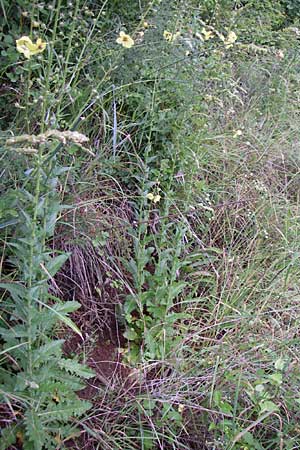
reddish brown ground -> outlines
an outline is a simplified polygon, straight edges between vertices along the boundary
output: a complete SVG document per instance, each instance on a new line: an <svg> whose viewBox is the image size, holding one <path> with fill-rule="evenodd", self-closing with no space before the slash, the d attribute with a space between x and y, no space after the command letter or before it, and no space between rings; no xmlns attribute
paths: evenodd
<svg viewBox="0 0 300 450"><path fill-rule="evenodd" d="M116 329L110 329L109 332L104 333L104 336L99 337L97 341L90 345L87 343L84 344L78 335L73 335L68 338L64 345L64 351L66 355L82 353L83 344L89 349L85 362L95 373L95 377L86 381L86 387L78 393L80 398L88 400L95 400L99 393L99 387L104 386L111 388L117 385L128 385L132 383L132 370L122 360L122 355L120 350L125 344L124 338L119 333Z"/></svg>

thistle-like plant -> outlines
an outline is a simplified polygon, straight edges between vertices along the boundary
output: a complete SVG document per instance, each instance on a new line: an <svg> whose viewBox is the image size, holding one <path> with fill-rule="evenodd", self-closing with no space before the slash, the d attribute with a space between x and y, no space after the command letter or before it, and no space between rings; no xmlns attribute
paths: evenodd
<svg viewBox="0 0 300 450"><path fill-rule="evenodd" d="M8 242L10 253L10 263L15 266L18 278L5 280L0 286L4 293L1 310L0 338L1 336L0 400L3 406L7 405L12 417L8 426L2 430L0 449L5 450L17 441L21 442L24 450L36 450L61 448L65 442L77 433L73 419L84 413L90 406L89 402L79 400L76 392L83 387L82 378L93 377L92 371L74 359L67 358L63 353L62 346L65 340L56 338L55 330L59 322L81 335L79 330L67 315L80 307L79 303L75 301L63 302L49 292L49 282L64 263L69 255L64 253L53 255L53 251L48 248L47 243L53 235L56 221L61 208L57 187L59 176L67 170L56 163L56 152L50 139L58 139L64 144L71 141L81 145L80 135L69 133L59 136L53 132L48 135L31 136L27 135L8 141L7 145L30 145L32 155L32 168L28 172L28 179L23 186L14 192L17 215L13 236ZM16 149L22 153L22 146Z"/></svg>

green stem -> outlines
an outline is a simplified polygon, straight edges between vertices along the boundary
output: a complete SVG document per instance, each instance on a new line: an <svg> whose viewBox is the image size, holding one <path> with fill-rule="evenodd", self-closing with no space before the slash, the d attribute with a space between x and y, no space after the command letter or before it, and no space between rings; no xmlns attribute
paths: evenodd
<svg viewBox="0 0 300 450"><path fill-rule="evenodd" d="M27 283L29 290L27 300L27 304L28 318L27 322L28 326L28 373L32 376L33 371L32 368L32 329L32 315L31 311L32 307L32 295L30 290L33 286L36 276L35 277L34 257L36 242L36 230L38 225L37 223L38 207L40 192L40 156L39 154L38 162L38 166L36 184L34 200L34 206L33 219L31 225L31 239L30 243L29 264L28 283Z"/></svg>
<svg viewBox="0 0 300 450"><path fill-rule="evenodd" d="M50 88L50 76L52 68L53 58L53 47L51 50L49 47L48 52L48 62L47 67L46 82L45 84L43 97L41 117L41 133L43 133L45 128L46 116L46 112L48 107L48 103L47 101L48 95ZM54 46L56 38L57 33L57 29L60 11L61 5L61 0L58 0L56 11L55 20L52 35L52 46Z"/></svg>
<svg viewBox="0 0 300 450"><path fill-rule="evenodd" d="M71 31L69 36L68 45L67 51L65 57L65 66L61 82L62 90L62 96L63 98L65 87L66 79L68 71L68 67L70 58L72 51L72 44L74 36L76 24L76 20L78 12L79 6L79 0L76 0L76 2L74 14ZM57 109L57 114L56 114L58 118L61 110L62 101L60 101L60 102Z"/></svg>

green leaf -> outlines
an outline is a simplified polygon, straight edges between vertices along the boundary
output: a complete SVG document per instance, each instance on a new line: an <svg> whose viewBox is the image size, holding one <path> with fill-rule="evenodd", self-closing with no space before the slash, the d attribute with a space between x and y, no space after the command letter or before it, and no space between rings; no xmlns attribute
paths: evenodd
<svg viewBox="0 0 300 450"><path fill-rule="evenodd" d="M42 365L39 371L39 385L42 390L43 386L47 385L47 380L49 380L49 374L51 371L51 380L55 380L63 384L64 386L63 390L66 394L70 396L70 392L76 392L85 387L83 383L79 378L79 377L74 374L69 373L62 368L60 368L58 362L56 366L57 367L53 367L53 362L49 364Z"/></svg>
<svg viewBox="0 0 300 450"><path fill-rule="evenodd" d="M73 312L77 310L81 307L81 304L79 302L73 301L65 301L67 302L63 302L57 303L52 307L56 312L61 314L65 314ZM60 301L58 300L60 299L56 299L56 297L52 296L50 296L51 299Z"/></svg>
<svg viewBox="0 0 300 450"><path fill-rule="evenodd" d="M61 205L57 202L53 202L51 206L51 210L47 212L45 219L45 226L44 230L47 236L51 237L54 233L54 229L56 224L57 216L61 209Z"/></svg>
<svg viewBox="0 0 300 450"><path fill-rule="evenodd" d="M68 317L62 314L53 307L50 306L39 300L35 299L35 301L51 311L64 323L69 327L83 339L82 333L81 332L74 322Z"/></svg>
<svg viewBox="0 0 300 450"><path fill-rule="evenodd" d="M261 413L268 412L272 412L279 411L279 407L273 402L268 400L266 401L261 401L260 404Z"/></svg>
<svg viewBox="0 0 300 450"><path fill-rule="evenodd" d="M257 440L253 437L252 433L248 432L245 432L243 435L243 440L249 446L249 450L264 450L264 449Z"/></svg>
<svg viewBox="0 0 300 450"><path fill-rule="evenodd" d="M80 377L85 379L94 377L95 375L94 371L88 367L81 364L74 360L68 359L61 359L58 363L58 364L61 369L65 369L67 371Z"/></svg>
<svg viewBox="0 0 300 450"><path fill-rule="evenodd" d="M24 338L24 337L28 338L28 327L24 325L16 325L16 326L9 328L0 327L0 335L6 340L14 338Z"/></svg>
<svg viewBox="0 0 300 450"><path fill-rule="evenodd" d="M142 403L143 408L148 411L148 410L152 411L155 408L156 404L156 400L154 399L144 399Z"/></svg>
<svg viewBox="0 0 300 450"><path fill-rule="evenodd" d="M182 292L185 287L186 287L187 283L183 282L178 282L180 283L173 283L169 288L169 298L174 299Z"/></svg>
<svg viewBox="0 0 300 450"><path fill-rule="evenodd" d="M215 392L214 390L213 399L216 406L219 406L222 400L222 395L220 391L216 390Z"/></svg>
<svg viewBox="0 0 300 450"><path fill-rule="evenodd" d="M1 430L0 450L6 450L11 447L11 445L15 443L16 441L16 435L18 431L19 431L17 427L12 425L13 426L6 427Z"/></svg>
<svg viewBox="0 0 300 450"><path fill-rule="evenodd" d="M179 424L182 422L182 417L180 413L172 408L168 413L167 415L168 419L173 421Z"/></svg>
<svg viewBox="0 0 300 450"><path fill-rule="evenodd" d="M66 404L62 404L54 405L38 415L40 418L48 422L51 422L59 420L67 421L73 416L80 416L86 412L86 411L92 407L92 404L89 402L76 399L77 400L70 401ZM36 450L42 450L40 448Z"/></svg>
<svg viewBox="0 0 300 450"><path fill-rule="evenodd" d="M27 291L25 287L23 285L15 283L0 283L0 288L8 291L11 295L13 299L17 302L18 302L25 299L27 295Z"/></svg>
<svg viewBox="0 0 300 450"><path fill-rule="evenodd" d="M45 441L45 431L42 422L37 413L31 410L27 410L25 414L25 420L24 420L26 428L26 434L29 440L32 444L32 449L37 450L41 450Z"/></svg>
<svg viewBox="0 0 300 450"><path fill-rule="evenodd" d="M38 348L34 353L34 357L32 363L33 366L37 366L42 363L41 362L45 361L51 356L55 355L58 357L62 352L62 345L65 341L61 339L59 340L54 340Z"/></svg>
<svg viewBox="0 0 300 450"><path fill-rule="evenodd" d="M130 313L136 309L137 309L137 297L133 295L128 295L126 298L124 306L124 313L126 317L126 319L129 323L131 318Z"/></svg>
<svg viewBox="0 0 300 450"><path fill-rule="evenodd" d="M272 383L273 381L273 384L277 385L281 385L283 380L281 379L283 378L282 373L278 372L273 374L272 374L268 376L269 379Z"/></svg>
<svg viewBox="0 0 300 450"><path fill-rule="evenodd" d="M156 439L155 439L152 431L145 430L141 430L141 435L142 443L141 441L142 447L140 447L144 450L153 450L155 445Z"/></svg>
<svg viewBox="0 0 300 450"><path fill-rule="evenodd" d="M123 334L124 337L129 340L133 341L137 339L138 338L138 334L132 329L127 329L129 330L126 330Z"/></svg>
<svg viewBox="0 0 300 450"><path fill-rule="evenodd" d="M13 38L10 34L6 34L4 38L4 42L8 44L14 44L14 42Z"/></svg>
<svg viewBox="0 0 300 450"><path fill-rule="evenodd" d="M232 412L232 406L227 402L221 401L219 405L219 407L220 411L226 414L231 414Z"/></svg>
<svg viewBox="0 0 300 450"><path fill-rule="evenodd" d="M61 254L51 259L46 265L46 269L52 278L59 270L67 260L70 257L71 253L63 253L65 254Z"/></svg>

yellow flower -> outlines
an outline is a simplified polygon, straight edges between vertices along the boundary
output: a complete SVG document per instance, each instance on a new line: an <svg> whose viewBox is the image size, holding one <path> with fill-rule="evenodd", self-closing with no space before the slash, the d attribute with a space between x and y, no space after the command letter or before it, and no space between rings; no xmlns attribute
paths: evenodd
<svg viewBox="0 0 300 450"><path fill-rule="evenodd" d="M179 404L178 407L178 412L181 413L184 411L185 407L183 404Z"/></svg>
<svg viewBox="0 0 300 450"><path fill-rule="evenodd" d="M242 130L239 129L237 130L236 131L233 135L233 138L236 138L242 135L243 134Z"/></svg>
<svg viewBox="0 0 300 450"><path fill-rule="evenodd" d="M23 54L28 59L32 56L36 54L40 53L44 51L46 47L46 42L42 41L42 39L38 38L35 44L34 44L28 36L24 36L17 40L16 41L16 45L17 51Z"/></svg>
<svg viewBox="0 0 300 450"><path fill-rule="evenodd" d="M149 23L146 21L143 22L143 26L145 29L149 28Z"/></svg>
<svg viewBox="0 0 300 450"><path fill-rule="evenodd" d="M172 38L172 33L168 32L170 31L164 30L163 35L165 39L169 42L171 42Z"/></svg>
<svg viewBox="0 0 300 450"><path fill-rule="evenodd" d="M60 397L56 394L55 393L52 397L52 399L55 403L59 403L60 401Z"/></svg>
<svg viewBox="0 0 300 450"><path fill-rule="evenodd" d="M122 31L119 34L119 38L117 38L116 42L126 48L130 48L134 45L134 41L130 36L126 34Z"/></svg>
<svg viewBox="0 0 300 450"><path fill-rule="evenodd" d="M166 30L165 30L163 34L164 37L166 41L170 42L174 42L180 35L180 32L178 32L174 33L174 34Z"/></svg>
<svg viewBox="0 0 300 450"><path fill-rule="evenodd" d="M158 194L154 195L153 193L148 193L146 196L146 198L154 202L154 203L158 203L161 199L161 196Z"/></svg>
<svg viewBox="0 0 300 450"><path fill-rule="evenodd" d="M211 31L209 31L204 28L203 27L201 31L202 33L205 41L206 41L212 38L213 36L213 32Z"/></svg>
<svg viewBox="0 0 300 450"><path fill-rule="evenodd" d="M237 39L237 34L236 36L235 32L231 31L228 34L228 35L225 41L224 42L225 44L225 48L229 48L233 46L233 44Z"/></svg>
<svg viewBox="0 0 300 450"><path fill-rule="evenodd" d="M173 42L180 36L180 32L177 32L173 34L172 38L172 42Z"/></svg>

